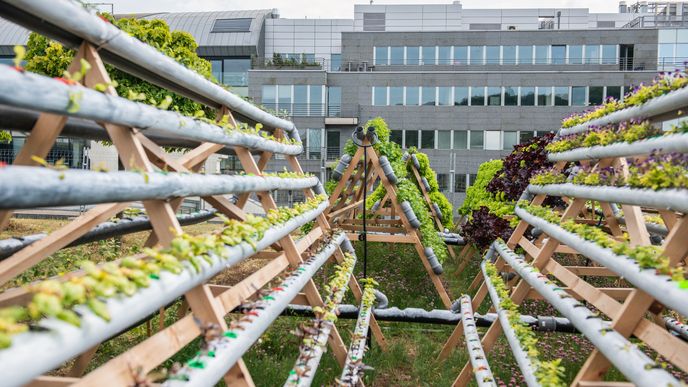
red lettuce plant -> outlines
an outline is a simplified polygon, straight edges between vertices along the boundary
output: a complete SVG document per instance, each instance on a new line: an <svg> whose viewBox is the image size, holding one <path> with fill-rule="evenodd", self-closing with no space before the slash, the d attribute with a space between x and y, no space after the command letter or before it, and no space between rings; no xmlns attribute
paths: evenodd
<svg viewBox="0 0 688 387"><path fill-rule="evenodd" d="M481 248L487 248L495 239L500 238L504 240L508 240L513 230L510 226L509 221L490 213L489 208L483 206L473 211L471 220L464 225L462 229L462 233L468 240L468 241Z"/></svg>

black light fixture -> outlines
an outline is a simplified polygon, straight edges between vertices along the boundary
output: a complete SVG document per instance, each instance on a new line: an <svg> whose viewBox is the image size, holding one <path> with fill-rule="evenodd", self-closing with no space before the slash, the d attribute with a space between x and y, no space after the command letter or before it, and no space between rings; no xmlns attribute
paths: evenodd
<svg viewBox="0 0 688 387"><path fill-rule="evenodd" d="M368 177L367 164L367 149L378 142L378 137L374 127L363 128L362 126L358 126L352 134L352 141L359 147L364 148L363 157L364 178L362 183L363 195L363 214L362 231L359 235L359 241L363 241L363 274L364 278L367 278L367 224L366 211L367 189L367 181Z"/></svg>

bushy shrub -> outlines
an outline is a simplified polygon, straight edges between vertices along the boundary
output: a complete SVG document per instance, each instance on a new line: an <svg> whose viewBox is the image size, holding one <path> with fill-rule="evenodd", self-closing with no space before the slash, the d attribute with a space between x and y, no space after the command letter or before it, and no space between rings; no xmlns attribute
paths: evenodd
<svg viewBox="0 0 688 387"><path fill-rule="evenodd" d="M470 242L481 248L487 248L495 239L500 238L508 240L513 230L507 220L491 213L489 208L484 206L472 212L471 218L462 228L462 235Z"/></svg>
<svg viewBox="0 0 688 387"><path fill-rule="evenodd" d="M459 208L458 213L462 215L468 215L473 211L485 205L489 202L495 201L494 194L487 190L488 185L498 172L499 173L502 169L503 163L501 159L486 161L480 165L477 173L475 181L466 191L466 197L461 207Z"/></svg>

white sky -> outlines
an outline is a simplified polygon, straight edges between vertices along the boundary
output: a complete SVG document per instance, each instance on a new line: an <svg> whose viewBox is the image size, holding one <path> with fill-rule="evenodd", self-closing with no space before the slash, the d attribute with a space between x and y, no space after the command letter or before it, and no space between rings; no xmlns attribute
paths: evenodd
<svg viewBox="0 0 688 387"><path fill-rule="evenodd" d="M203 0L92 0L88 2L101 2L114 3L115 13L166 12L195 11L235 10L250 9L267 9L276 8L280 10L280 18L336 18L353 19L354 4L368 4L370 1L351 0ZM618 0L493 0L489 1L479 0L462 0L463 8L588 8L593 12L601 12L614 13L618 11ZM375 0L374 4L451 4L451 0ZM634 3L630 0L628 4Z"/></svg>

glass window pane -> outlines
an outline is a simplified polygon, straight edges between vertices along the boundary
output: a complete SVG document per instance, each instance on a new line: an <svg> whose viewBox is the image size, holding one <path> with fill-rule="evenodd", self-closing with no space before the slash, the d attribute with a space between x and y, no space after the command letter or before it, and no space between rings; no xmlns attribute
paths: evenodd
<svg viewBox="0 0 688 387"><path fill-rule="evenodd" d="M514 106L518 105L518 91L516 87L504 87L504 105L507 106Z"/></svg>
<svg viewBox="0 0 688 387"><path fill-rule="evenodd" d="M572 86L571 95L571 105L574 106L585 106L586 104L586 91L587 87L585 86Z"/></svg>
<svg viewBox="0 0 688 387"><path fill-rule="evenodd" d="M465 192L467 187L466 186L466 174L455 174L454 181L454 192Z"/></svg>
<svg viewBox="0 0 688 387"><path fill-rule="evenodd" d="M404 47L391 47L390 50L390 64L393 65L403 65L404 63Z"/></svg>
<svg viewBox="0 0 688 387"><path fill-rule="evenodd" d="M468 87L455 87L454 90L454 105L457 106L464 106L468 105Z"/></svg>
<svg viewBox="0 0 688 387"><path fill-rule="evenodd" d="M487 96L488 106L501 106L501 87L488 87L487 90L488 95Z"/></svg>
<svg viewBox="0 0 688 387"><path fill-rule="evenodd" d="M468 177L468 184L469 186L473 185L476 180L477 176L476 174L469 174Z"/></svg>
<svg viewBox="0 0 688 387"><path fill-rule="evenodd" d="M308 86L302 85L295 85L294 88L294 103L297 104L306 104L307 102L307 90Z"/></svg>
<svg viewBox="0 0 688 387"><path fill-rule="evenodd" d="M601 86L590 86L589 89L589 105L598 105L602 104L603 100L603 87Z"/></svg>
<svg viewBox="0 0 688 387"><path fill-rule="evenodd" d="M451 131L447 130L440 130L438 131L437 132L438 140L438 144L437 148L440 149L451 149Z"/></svg>
<svg viewBox="0 0 688 387"><path fill-rule="evenodd" d="M419 105L419 87L406 87L405 105L410 106L415 106Z"/></svg>
<svg viewBox="0 0 688 387"><path fill-rule="evenodd" d="M416 130L406 130L405 133L405 147L408 148L414 147L418 148L418 131Z"/></svg>
<svg viewBox="0 0 688 387"><path fill-rule="evenodd" d="M518 60L519 64L533 64L533 46L518 46Z"/></svg>
<svg viewBox="0 0 688 387"><path fill-rule="evenodd" d="M502 150L501 143L501 131L485 131L484 134L485 139L484 148L486 150Z"/></svg>
<svg viewBox="0 0 688 387"><path fill-rule="evenodd" d="M483 87L471 87L471 105L474 106L484 106L485 104L485 88Z"/></svg>
<svg viewBox="0 0 688 387"><path fill-rule="evenodd" d="M423 65L435 65L436 63L436 48L435 46L431 46L429 47L426 46L422 47L422 59Z"/></svg>
<svg viewBox="0 0 688 387"><path fill-rule="evenodd" d="M600 47L597 45L586 45L585 48L585 63L588 64L599 64L600 62Z"/></svg>
<svg viewBox="0 0 688 387"><path fill-rule="evenodd" d="M470 64L473 65L480 65L484 64L483 55L484 50L484 46L470 46Z"/></svg>
<svg viewBox="0 0 688 387"><path fill-rule="evenodd" d="M390 87L389 95L390 101L389 105L394 106L399 106L404 104L403 93L403 87Z"/></svg>
<svg viewBox="0 0 688 387"><path fill-rule="evenodd" d="M402 145L403 135L403 131L401 130L391 130L390 133L390 141L397 143L400 147Z"/></svg>
<svg viewBox="0 0 688 387"><path fill-rule="evenodd" d="M548 57L549 46L539 45L541 46L535 46L535 64L549 64Z"/></svg>
<svg viewBox="0 0 688 387"><path fill-rule="evenodd" d="M211 72L213 76L217 81L221 83L223 82L222 77L222 60L209 60L211 64ZM8 65L10 65L13 63L11 59L12 58L7 58L7 63L5 63L5 58L0 58L0 63Z"/></svg>
<svg viewBox="0 0 688 387"><path fill-rule="evenodd" d="M434 106L436 101L436 88L434 87L422 87L422 105L425 105Z"/></svg>
<svg viewBox="0 0 688 387"><path fill-rule="evenodd" d="M321 85L311 85L309 86L310 92L309 101L311 105L311 109L313 109L313 107L317 107L322 106L323 102L323 86Z"/></svg>
<svg viewBox="0 0 688 387"><path fill-rule="evenodd" d="M454 46L454 64L457 65L464 65L468 64L468 48L465 46Z"/></svg>
<svg viewBox="0 0 688 387"><path fill-rule="evenodd" d="M582 64L583 62L583 47L580 45L572 45L568 46L569 53L568 54L568 63L571 64Z"/></svg>
<svg viewBox="0 0 688 387"><path fill-rule="evenodd" d="M554 102L555 106L568 106L569 104L569 88L565 86L563 87L555 87L554 90Z"/></svg>
<svg viewBox="0 0 688 387"><path fill-rule="evenodd" d="M516 46L503 46L502 49L502 64L507 65L515 65L516 63Z"/></svg>
<svg viewBox="0 0 688 387"><path fill-rule="evenodd" d="M386 47L375 47L375 65L387 65L388 63L388 47L384 46Z"/></svg>
<svg viewBox="0 0 688 387"><path fill-rule="evenodd" d="M483 148L484 140L484 136L483 131L475 131L471 130L470 133L470 149L478 149L482 150Z"/></svg>
<svg viewBox="0 0 688 387"><path fill-rule="evenodd" d="M676 47L676 55L675 53L676 58L675 62L679 65L685 63L688 58L688 44L677 44Z"/></svg>
<svg viewBox="0 0 688 387"><path fill-rule="evenodd" d="M292 100L291 95L292 89L292 85L278 85L277 90L278 88L278 106L279 110L286 110L289 115L292 111L292 105L291 107Z"/></svg>
<svg viewBox="0 0 688 387"><path fill-rule="evenodd" d="M407 47L406 50L406 64L409 65L418 65L420 60L420 51L419 47L415 46L417 47Z"/></svg>
<svg viewBox="0 0 688 387"><path fill-rule="evenodd" d="M467 131L454 131L453 142L453 149L467 149L467 145L468 133Z"/></svg>
<svg viewBox="0 0 688 387"><path fill-rule="evenodd" d="M521 106L534 106L535 104L535 88L533 87L521 87L521 91L520 96L521 100L520 102Z"/></svg>
<svg viewBox="0 0 688 387"><path fill-rule="evenodd" d="M452 88L450 87L438 87L438 105L441 106L451 106L453 103L451 94Z"/></svg>
<svg viewBox="0 0 688 387"><path fill-rule="evenodd" d="M676 42L676 30L670 29L672 30L663 29L658 31L658 41L662 43L672 43Z"/></svg>
<svg viewBox="0 0 688 387"><path fill-rule="evenodd" d="M439 191L443 192L447 192L448 190L449 178L449 174L437 174L437 181L439 189Z"/></svg>
<svg viewBox="0 0 688 387"><path fill-rule="evenodd" d="M617 46L615 45L602 45L602 64L615 64L617 61L617 56L616 52L617 50Z"/></svg>
<svg viewBox="0 0 688 387"><path fill-rule="evenodd" d="M676 40L679 43L688 43L688 29L677 29L676 32L677 35ZM684 15L686 12L684 7L684 9Z"/></svg>
<svg viewBox="0 0 688 387"><path fill-rule="evenodd" d="M498 46L486 46L486 64L499 64L500 62L500 47Z"/></svg>
<svg viewBox="0 0 688 387"><path fill-rule="evenodd" d="M374 101L373 105L376 106L386 106L387 104L387 88L385 87L373 87L373 95Z"/></svg>
<svg viewBox="0 0 688 387"><path fill-rule="evenodd" d="M341 69L341 54L331 54L330 57L330 71L340 71Z"/></svg>
<svg viewBox="0 0 688 387"><path fill-rule="evenodd" d="M223 84L231 86L248 86L248 79L247 75L251 65L251 58L232 58L232 59L223 59L223 71L222 80Z"/></svg>
<svg viewBox="0 0 688 387"><path fill-rule="evenodd" d="M435 131L433 130L422 130L421 133L421 148L426 149L434 149L435 147Z"/></svg>
<svg viewBox="0 0 688 387"><path fill-rule="evenodd" d="M551 55L552 61L551 59L552 64L565 64L566 50L566 46L564 45L553 45L551 48Z"/></svg>
<svg viewBox="0 0 688 387"><path fill-rule="evenodd" d="M518 132L514 131L507 131L503 132L503 145L502 149L505 150L513 150L514 146L518 144Z"/></svg>
<svg viewBox="0 0 688 387"><path fill-rule="evenodd" d="M521 130L520 135L519 143L525 143L535 137L533 131L522 131Z"/></svg>
<svg viewBox="0 0 688 387"><path fill-rule="evenodd" d="M607 99L612 98L616 100L620 100L621 96L621 86L607 86L606 93L606 97Z"/></svg>
<svg viewBox="0 0 688 387"><path fill-rule="evenodd" d="M277 87L274 85L263 85L262 88L262 104L268 107L274 108L274 105L276 102L276 92Z"/></svg>
<svg viewBox="0 0 688 387"><path fill-rule="evenodd" d="M447 65L451 64L451 46L441 46L439 47L438 48L438 64L443 65Z"/></svg>
<svg viewBox="0 0 688 387"><path fill-rule="evenodd" d="M552 88L550 87L538 87L538 98L537 102L538 106L551 106L552 104Z"/></svg>
<svg viewBox="0 0 688 387"><path fill-rule="evenodd" d="M328 89L328 116L333 117L337 117L341 115L341 87L337 87L329 86Z"/></svg>

